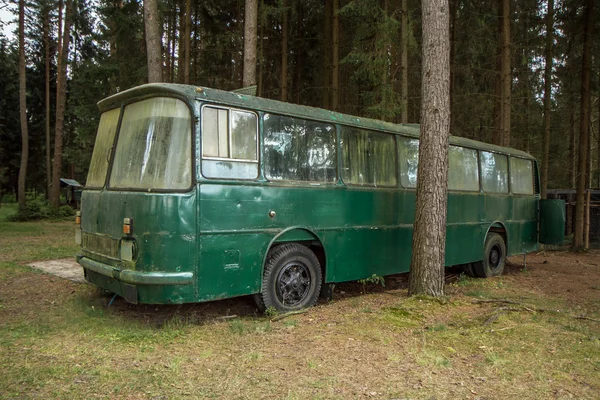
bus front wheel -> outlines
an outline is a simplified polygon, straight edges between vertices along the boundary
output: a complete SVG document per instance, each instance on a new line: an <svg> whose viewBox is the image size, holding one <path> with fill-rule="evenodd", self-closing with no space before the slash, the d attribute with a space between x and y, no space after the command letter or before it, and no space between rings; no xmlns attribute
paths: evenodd
<svg viewBox="0 0 600 400"><path fill-rule="evenodd" d="M280 312L294 311L313 306L318 298L322 283L321 267L315 254L305 246L297 243L290 243L275 247L268 255L263 277L261 292L255 296L256 303L261 310L272 308Z"/></svg>
<svg viewBox="0 0 600 400"><path fill-rule="evenodd" d="M506 261L506 246L503 237L497 233L489 233L486 239L484 247L484 257L482 261L473 264L473 271L477 277L484 278L501 275L503 272Z"/></svg>

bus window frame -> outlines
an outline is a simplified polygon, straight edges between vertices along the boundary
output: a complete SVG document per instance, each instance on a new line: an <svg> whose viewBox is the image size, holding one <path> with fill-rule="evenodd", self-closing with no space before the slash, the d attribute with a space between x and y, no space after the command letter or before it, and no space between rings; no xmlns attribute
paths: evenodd
<svg viewBox="0 0 600 400"><path fill-rule="evenodd" d="M507 154L508 158L509 180L510 194L514 196L527 197L534 197L540 195L536 191L536 164L533 159ZM531 169L532 181L532 193L517 193L513 192L512 178L512 174L511 161L510 163L511 158L523 160L530 162L532 167Z"/></svg>
<svg viewBox="0 0 600 400"><path fill-rule="evenodd" d="M339 148L338 155L339 162L338 177L343 186L350 188L381 189L381 190L400 189L404 188L400 185L399 157L399 147L397 141L397 134L389 131L372 129L373 128L364 128L356 126L343 124L336 125L339 135L339 139L338 144ZM395 162L394 171L396 179L395 185L384 185L364 184L352 183L346 182L343 178L343 158L341 154L343 150L342 141L342 128L346 128L383 135L391 136L395 147L394 153L395 157Z"/></svg>
<svg viewBox="0 0 600 400"><path fill-rule="evenodd" d="M199 111L198 121L199 139L198 148L199 166L198 170L202 179L213 181L239 181L250 182L261 181L263 174L262 168L261 140L262 140L261 129L262 117L257 109L246 109L219 103L206 102L202 102ZM245 112L252 114L256 117L256 160L239 159L219 157L205 157L203 154L203 141L204 137L203 124L203 112L205 107L228 110L228 144L231 150L231 110ZM208 177L204 175L202 164L202 160L250 163L257 164L257 176L253 178L219 177Z"/></svg>
<svg viewBox="0 0 600 400"><path fill-rule="evenodd" d="M121 104L120 118L113 146L113 151L111 151L109 167L105 179L105 186L107 191L122 192L136 192L159 193L188 193L196 186L197 182L194 171L196 170L195 158L196 150L194 125L196 124L198 119L195 114L193 106L187 97L170 94L164 94L158 95L155 94L147 96L141 96ZM186 188L176 189L131 188L115 188L110 186L110 177L112 174L116 147L121 133L121 125L126 106L142 101L153 98L171 98L182 101L187 107L190 112L191 157L190 186Z"/></svg>
<svg viewBox="0 0 600 400"><path fill-rule="evenodd" d="M474 148L461 145L448 143L448 176L447 191L454 193L466 193L473 194L482 192L482 184L480 164L480 160L479 149ZM475 151L477 160L477 170L478 188L477 190L455 189L450 189L449 184L449 179L450 161L449 157L450 147L462 148L470 150Z"/></svg>
<svg viewBox="0 0 600 400"><path fill-rule="evenodd" d="M333 133L335 152L335 166L336 172L335 179L330 182L305 180L274 179L270 179L267 177L266 168L267 167L265 157L261 157L261 172L264 176L265 182L272 184L283 183L296 185L300 186L304 185L313 187L318 186L336 186L341 182L340 165L341 160L340 153L341 148L340 141L341 130L337 124L314 119L305 118L292 115L288 115L266 111L261 114L260 118L262 129L262 134L259 138L263 151L266 151L264 142L265 138L264 118L267 114L269 115L313 122L333 127Z"/></svg>
<svg viewBox="0 0 600 400"><path fill-rule="evenodd" d="M106 112L112 111L118 108L119 110L119 116L114 137L113 138L113 142L109 149L109 152L107 161L108 165L105 173L104 180L102 186L87 186L87 177L86 180L86 186L84 186L84 190L101 190L104 188L108 189L109 179L110 174L112 170L112 166L114 154L114 150L116 147L119 132L120 132L121 125L124 112L124 105L122 104L118 107L116 107L105 110L100 114L100 116Z"/></svg>
<svg viewBox="0 0 600 400"><path fill-rule="evenodd" d="M511 185L510 176L511 178L510 171L510 157L514 157L509 154L491 150L477 149L479 161L478 164L480 175L480 181L481 193L489 195L505 196L512 195ZM482 173L481 166L481 152L484 152L499 155L505 157L507 162L506 174L507 184L507 190L504 192L497 192L487 191L483 189L483 181L481 171ZM526 158L522 158L526 160Z"/></svg>

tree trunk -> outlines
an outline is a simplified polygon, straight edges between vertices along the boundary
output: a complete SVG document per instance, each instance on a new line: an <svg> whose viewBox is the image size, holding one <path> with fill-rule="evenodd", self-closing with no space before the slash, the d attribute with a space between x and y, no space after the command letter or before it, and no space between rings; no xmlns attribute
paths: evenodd
<svg viewBox="0 0 600 400"><path fill-rule="evenodd" d="M61 46L59 56L58 54L60 68L57 72L57 96L55 126L54 161L53 162L52 187L50 203L53 208L58 208L60 204L60 179L62 163L62 149L63 141L64 119L66 104L67 63L69 51L70 33L71 24L73 17L72 0L66 0L65 11L65 20Z"/></svg>
<svg viewBox="0 0 600 400"><path fill-rule="evenodd" d="M330 109L331 91L331 77L332 73L331 69L332 65L332 32L333 34L332 23L333 16L332 12L333 8L333 4L332 0L324 0L324 16L323 27L324 31L323 40L323 90L322 107L326 109Z"/></svg>
<svg viewBox="0 0 600 400"><path fill-rule="evenodd" d="M257 13L258 4L257 0L246 0L245 5L244 32L244 46L243 87L248 87L256 84L256 71L257 49Z"/></svg>
<svg viewBox="0 0 600 400"><path fill-rule="evenodd" d="M184 68L184 83L189 85L190 81L190 50L191 20L191 0L186 0L185 5L185 23L184 46L184 62L183 60Z"/></svg>
<svg viewBox="0 0 600 400"><path fill-rule="evenodd" d="M501 89L502 97L502 113L501 117L502 121L502 146L510 146L511 138L511 90L512 85L511 66L511 53L510 49L511 45L510 20L510 0L503 0L503 4L502 8L503 12L502 25L502 60L501 67L502 85Z"/></svg>
<svg viewBox="0 0 600 400"><path fill-rule="evenodd" d="M260 9L260 29L259 44L258 67L258 73L257 94L259 97L263 97L264 89L264 65L265 61L264 52L264 38L265 16L266 14L264 6L264 0L261 0Z"/></svg>
<svg viewBox="0 0 600 400"><path fill-rule="evenodd" d="M25 0L19 0L19 94L20 116L21 135L22 141L21 158L18 181L18 198L19 210L22 211L26 208L26 183L29 148L29 143L26 107L26 73L24 25L25 19Z"/></svg>
<svg viewBox="0 0 600 400"><path fill-rule="evenodd" d="M401 27L401 108L400 123L408 123L408 45L409 37L408 14L407 0L402 0Z"/></svg>
<svg viewBox="0 0 600 400"><path fill-rule="evenodd" d="M339 111L339 12L339 0L333 0L333 7L332 11L333 15L332 34L332 74L331 97L331 109L335 111Z"/></svg>
<svg viewBox="0 0 600 400"><path fill-rule="evenodd" d="M148 83L162 82L162 61L161 56L162 52L158 10L158 0L144 0L144 20L146 40L147 61L148 73Z"/></svg>
<svg viewBox="0 0 600 400"><path fill-rule="evenodd" d="M282 0L282 30L281 49L282 53L281 57L280 82L280 101L287 101L288 91L288 25L288 12L287 7L286 0Z"/></svg>
<svg viewBox="0 0 600 400"><path fill-rule="evenodd" d="M438 297L444 295L444 261L446 230L448 161L448 142L450 126L450 54L449 31L449 7L448 0L423 0L422 5L423 56L422 77L422 116L420 136L419 157L414 229L412 247L411 268L409 278L409 295L423 294Z"/></svg>
<svg viewBox="0 0 600 400"><path fill-rule="evenodd" d="M52 161L51 158L51 150L50 115L51 111L50 102L50 50L49 27L50 22L49 7L45 4L44 13L44 25L43 29L45 52L45 134L46 146L45 150L46 156L46 199L50 199L52 173L51 166Z"/></svg>
<svg viewBox="0 0 600 400"><path fill-rule="evenodd" d="M172 82L170 77L171 67L171 38L172 34L171 27L171 17L172 9L168 9L166 16L166 34L167 36L166 41L166 45L164 49L165 68L164 69L163 78L164 82ZM169 1L168 3L169 7L171 5Z"/></svg>
<svg viewBox="0 0 600 400"><path fill-rule="evenodd" d="M593 4L594 0L586 0L585 4L584 19L584 38L582 64L581 103L580 126L580 134L578 158L578 168L577 185L576 206L575 229L572 250L581 250L584 246L584 206L586 183L586 172L588 163L589 129L590 93L590 69L592 22Z"/></svg>
<svg viewBox="0 0 600 400"><path fill-rule="evenodd" d="M553 62L552 54L553 40L553 24L554 0L548 0L548 6L546 22L545 67L544 111L544 121L543 144L543 158L541 182L541 199L547 199L548 174L549 154L550 130L550 114L551 92L551 85Z"/></svg>

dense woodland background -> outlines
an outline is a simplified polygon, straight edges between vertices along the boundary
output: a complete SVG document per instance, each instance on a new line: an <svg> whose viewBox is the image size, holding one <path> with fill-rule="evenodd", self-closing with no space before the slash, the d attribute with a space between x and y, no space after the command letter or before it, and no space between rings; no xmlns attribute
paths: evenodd
<svg viewBox="0 0 600 400"><path fill-rule="evenodd" d="M600 101L600 6L589 0L450 0L452 134L522 149L543 160L545 120L549 135L549 188L575 187L581 140L590 142L585 151L586 185L600 187L599 127ZM421 71L421 19L420 0L258 0L256 65L245 65L255 69L259 96L397 122L420 122ZM148 81L147 52L143 2L134 0L37 0L24 2L24 45L29 156L25 189L45 194L53 168L56 176L75 178L84 184L99 118L96 102L107 96ZM255 0L158 0L161 35L162 80L231 90L243 87L245 8ZM23 145L19 109L19 4L1 0L0 9L11 11L14 18L0 21L15 34L0 36L0 194L16 194ZM60 49L65 45L66 87L64 125L60 121ZM584 43L587 16L588 40ZM545 93L548 111L544 113Z"/></svg>

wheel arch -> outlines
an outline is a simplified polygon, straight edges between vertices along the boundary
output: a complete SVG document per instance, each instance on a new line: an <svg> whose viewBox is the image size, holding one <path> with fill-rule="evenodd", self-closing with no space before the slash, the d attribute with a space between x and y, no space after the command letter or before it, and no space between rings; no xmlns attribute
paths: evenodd
<svg viewBox="0 0 600 400"><path fill-rule="evenodd" d="M485 235L483 238L482 249L485 249L485 243L488 236L491 232L500 234L503 238L507 254L509 254L509 234L504 223L501 221L495 221L489 225Z"/></svg>
<svg viewBox="0 0 600 400"><path fill-rule="evenodd" d="M277 245L288 243L296 243L304 245L312 251L316 256L320 264L323 282L325 281L327 266L327 257L325 247L320 237L310 228L303 226L293 226L285 229L280 232L272 238L268 245L264 255L261 267L261 277L264 273L264 269L270 252Z"/></svg>

